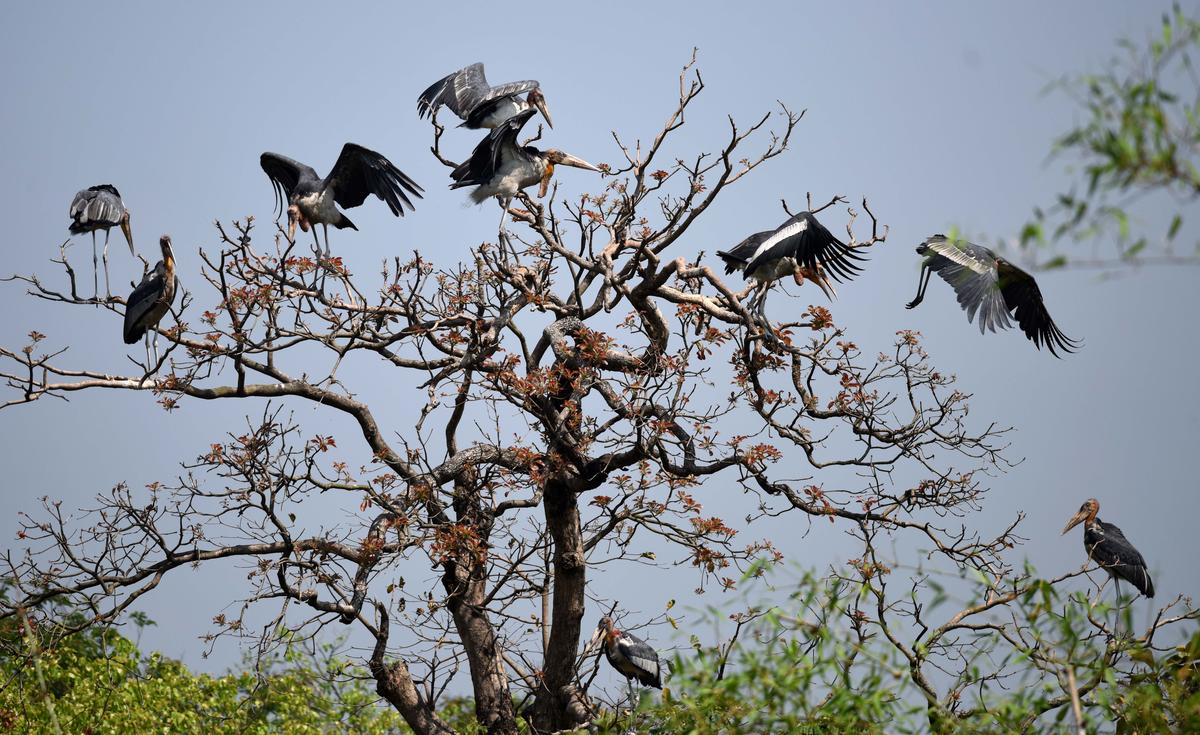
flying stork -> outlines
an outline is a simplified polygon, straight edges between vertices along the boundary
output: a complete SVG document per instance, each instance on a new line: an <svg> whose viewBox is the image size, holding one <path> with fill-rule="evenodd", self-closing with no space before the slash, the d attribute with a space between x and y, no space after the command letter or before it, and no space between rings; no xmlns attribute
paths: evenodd
<svg viewBox="0 0 1200 735"><path fill-rule="evenodd" d="M538 197L545 197L556 166L565 165L600 172L596 166L557 149L541 150L532 146L520 146L517 139L521 129L536 111L527 108L494 129L477 145L469 159L455 168L451 175L454 180L451 189L472 186L476 187L469 197L476 203L481 203L492 196L500 198L502 206L501 228L511 200L519 190L540 182Z"/></svg>
<svg viewBox="0 0 1200 735"><path fill-rule="evenodd" d="M1011 326L1010 313L1026 336L1040 350L1044 343L1052 355L1059 357L1057 350L1071 353L1080 348L1083 343L1065 336L1054 323L1044 304L1041 292L1032 276L987 248L962 240L953 240L940 234L927 238L915 251L924 257L917 296L905 308L912 309L922 302L930 275L934 271L955 289L959 304L967 313L969 323L974 320L978 311L978 325L981 333Z"/></svg>
<svg viewBox="0 0 1200 735"><path fill-rule="evenodd" d="M761 292L758 302L759 313L763 313L767 286L777 280L791 275L798 286L802 285L805 278L814 282L832 300L836 295L831 279L837 281L850 280L862 270L857 263L865 260L860 254L836 237L807 210L791 217L776 229L753 234L728 251L718 251L717 255L724 261L726 275L740 270L745 278L756 282Z"/></svg>
<svg viewBox="0 0 1200 735"><path fill-rule="evenodd" d="M1154 586L1143 557L1126 538L1117 526L1098 519L1099 501L1092 498L1084 502L1062 531L1064 535L1080 523L1084 523L1084 545L1087 556L1107 572L1114 581L1118 603L1120 599L1120 579L1129 582L1141 593L1149 598L1154 598Z"/></svg>
<svg viewBox="0 0 1200 735"><path fill-rule="evenodd" d="M294 241L296 224L305 232L312 228L318 251L321 245L314 226L321 224L325 235L325 256L329 255L328 227L358 229L337 207L358 208L370 193L386 202L395 216L402 216L406 206L410 211L414 208L408 194L421 198L422 189L381 154L352 143L346 143L328 176L321 178L313 168L280 154L265 152L260 157L261 166L275 189L277 215L283 211L285 201L288 218L288 238Z"/></svg>
<svg viewBox="0 0 1200 735"><path fill-rule="evenodd" d="M636 679L643 685L662 689L660 660L656 651L644 641L629 633L616 629L612 617L606 616L599 621L598 632L602 637L602 645L604 653L610 665L625 677L632 688L632 680Z"/></svg>
<svg viewBox="0 0 1200 735"><path fill-rule="evenodd" d="M107 254L110 229L115 226L119 226L127 241L132 255L136 255L134 248L130 222L130 212L125 206L117 189L111 184L102 184L87 188L76 193L70 205L69 214L71 221L69 232L74 235L91 232L93 242L94 290L94 299L98 300L98 271L96 237L96 231L103 230L105 234L103 253L103 263L106 285L106 297L111 298Z"/></svg>
<svg viewBox="0 0 1200 735"><path fill-rule="evenodd" d="M464 122L459 126L470 129L495 128L520 112L533 108L540 112L549 126L553 128L552 120L539 84L536 80L525 80L492 87L486 81L483 63L476 63L449 75L434 83L419 96L417 107L419 116L433 115L442 104L448 107Z"/></svg>
<svg viewBox="0 0 1200 735"><path fill-rule="evenodd" d="M140 338L144 338L146 350L147 370L158 362L157 331L153 338L154 360L150 362L150 338L148 332L154 329L170 307L180 287L176 274L175 263L170 237L164 234L160 239L162 258L151 271L147 272L127 300L124 321L123 335L125 344L133 344Z"/></svg>

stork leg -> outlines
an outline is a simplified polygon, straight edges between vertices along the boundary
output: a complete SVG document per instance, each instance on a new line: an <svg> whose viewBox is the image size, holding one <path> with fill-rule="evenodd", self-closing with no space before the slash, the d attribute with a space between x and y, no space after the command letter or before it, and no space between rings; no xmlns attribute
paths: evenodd
<svg viewBox="0 0 1200 735"><path fill-rule="evenodd" d="M93 300L98 303L98 272L99 266L97 252L96 234L94 228L91 233L93 242L93 256L94 278L94 293Z"/></svg>
<svg viewBox="0 0 1200 735"><path fill-rule="evenodd" d="M325 245L325 249L324 253L326 258L331 257L331 251L328 238L328 225L324 223L322 225L324 235ZM315 227L314 230L315 233Z"/></svg>
<svg viewBox="0 0 1200 735"><path fill-rule="evenodd" d="M906 305L906 309L913 309L922 302L930 277L932 273L932 269L927 265L923 265L921 273L918 280L918 291L916 297Z"/></svg>
<svg viewBox="0 0 1200 735"><path fill-rule="evenodd" d="M143 341L145 353L145 369L148 374L151 370L150 341L150 336L148 331L144 333Z"/></svg>
<svg viewBox="0 0 1200 735"><path fill-rule="evenodd" d="M110 288L108 264L108 251L110 230L104 230L106 232L102 258L106 285L106 300L112 297Z"/></svg>
<svg viewBox="0 0 1200 735"><path fill-rule="evenodd" d="M159 362L158 345L158 334L156 330L152 342L154 360L153 365L157 368Z"/></svg>

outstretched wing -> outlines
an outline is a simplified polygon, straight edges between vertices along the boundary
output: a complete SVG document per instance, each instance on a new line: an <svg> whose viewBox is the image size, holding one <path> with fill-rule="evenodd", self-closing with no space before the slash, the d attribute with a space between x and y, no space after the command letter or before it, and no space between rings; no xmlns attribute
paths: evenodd
<svg viewBox="0 0 1200 735"><path fill-rule="evenodd" d="M736 270L744 269L756 253L760 245L771 237L775 233L772 231L762 231L749 236L728 251L717 251L717 255L724 262L726 274L731 274Z"/></svg>
<svg viewBox="0 0 1200 735"><path fill-rule="evenodd" d="M1043 343L1054 356L1059 357L1056 348L1070 354L1081 347L1082 343L1065 336L1056 325L1046 309L1039 287L1031 275L1002 259L998 259L998 282L1006 307L1014 312L1014 316L1023 333L1041 350Z"/></svg>
<svg viewBox="0 0 1200 735"><path fill-rule="evenodd" d="M449 75L431 85L419 96L417 106L419 117L423 118L434 113L442 105L449 107L458 117L465 120L471 111L489 96L491 89L486 80L483 63L476 63Z"/></svg>
<svg viewBox="0 0 1200 735"><path fill-rule="evenodd" d="M421 198L422 189L381 154L352 143L346 143L326 180L326 184L333 187L335 201L344 208L352 208L361 205L369 194L373 194L388 204L394 216L403 216L405 206L410 210L415 209L408 194Z"/></svg>
<svg viewBox="0 0 1200 735"><path fill-rule="evenodd" d="M989 249L963 240L952 240L942 235L934 235L926 240L917 251L927 256L926 266L932 269L955 290L958 302L968 315L968 321L974 321L978 313L978 325L981 333L1010 327L1009 310L999 284L999 274L996 254Z"/></svg>
<svg viewBox="0 0 1200 735"><path fill-rule="evenodd" d="M815 219L810 212L804 211L790 218L759 244L744 271L748 274L753 274L760 266L784 257L791 257L800 265L814 270L819 267L836 281L849 280L860 272L862 267L856 264L865 260L861 255L841 241Z"/></svg>
<svg viewBox="0 0 1200 735"><path fill-rule="evenodd" d="M276 202L276 218L287 209L287 204L299 181L303 178L321 179L315 170L308 166L286 156L265 151L260 157L260 165L272 183L274 190Z"/></svg>
<svg viewBox="0 0 1200 735"><path fill-rule="evenodd" d="M71 234L77 234L101 227L111 227L119 224L125 212L125 207L116 188L108 184L89 187L76 193L70 206L69 215L72 220L70 227Z"/></svg>
<svg viewBox="0 0 1200 735"><path fill-rule="evenodd" d="M511 96L524 94L533 90L539 87L539 82L535 80L523 80L521 81L511 82L490 88L480 102L485 103Z"/></svg>
<svg viewBox="0 0 1200 735"><path fill-rule="evenodd" d="M524 125L537 111L531 108L518 113L496 127L477 145L469 159L458 166L451 174L455 182L450 188L480 185L490 180L500 165L502 151L507 148L517 149L517 138Z"/></svg>

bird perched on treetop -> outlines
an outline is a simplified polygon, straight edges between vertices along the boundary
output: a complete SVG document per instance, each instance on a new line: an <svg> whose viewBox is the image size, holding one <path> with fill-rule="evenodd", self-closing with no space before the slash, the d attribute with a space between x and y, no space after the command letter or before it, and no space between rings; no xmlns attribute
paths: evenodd
<svg viewBox="0 0 1200 735"><path fill-rule="evenodd" d="M111 297L107 254L110 229L115 226L119 226L127 241L132 255L136 256L130 222L130 213L124 204L116 187L110 184L104 184L89 187L76 193L70 205L69 214L72 220L68 230L72 234L81 234L91 232L93 241L94 297L98 299L98 272L96 240L96 231L103 230L105 234L103 253L103 263L106 285L106 296Z"/></svg>
<svg viewBox="0 0 1200 735"><path fill-rule="evenodd" d="M599 622L599 631L603 637L602 644L606 659L616 670L628 679L636 679L643 685L662 689L661 666L657 652L646 642L629 633L616 629L611 617L605 616Z"/></svg>
<svg viewBox="0 0 1200 735"><path fill-rule="evenodd" d="M1113 524L1098 520L1099 501L1092 498L1084 502L1062 531L1064 535L1079 523L1084 523L1084 543L1086 554L1111 576L1116 586L1118 601L1120 596L1119 581L1123 579L1131 584L1149 599L1154 597L1154 586L1143 557L1126 538L1121 530Z"/></svg>
<svg viewBox="0 0 1200 735"><path fill-rule="evenodd" d="M170 237L164 234L160 239L162 258L151 271L147 272L128 298L124 318L123 335L125 344L132 344L145 336L146 344L147 370L158 362L157 345L157 332L154 337L154 360L150 361L149 331L154 329L169 309L180 287L176 275L175 262Z"/></svg>
<svg viewBox="0 0 1200 735"><path fill-rule="evenodd" d="M459 126L470 129L495 128L517 114L533 107L540 111L549 126L554 127L539 83L535 80L518 81L492 87L486 82L483 63L476 63L449 75L434 83L419 96L417 107L420 118L434 114L443 105L449 107L464 122ZM526 97L519 96L527 93Z"/></svg>

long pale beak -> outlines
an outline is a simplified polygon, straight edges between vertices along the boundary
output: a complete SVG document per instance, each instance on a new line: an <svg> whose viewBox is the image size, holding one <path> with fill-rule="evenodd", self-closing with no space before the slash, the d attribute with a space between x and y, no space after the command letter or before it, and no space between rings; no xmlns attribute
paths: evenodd
<svg viewBox="0 0 1200 735"><path fill-rule="evenodd" d="M539 97L534 103L536 107L549 126L553 128L553 124L552 119L545 101L544 97Z"/></svg>
<svg viewBox="0 0 1200 735"><path fill-rule="evenodd" d="M563 165L566 165L588 170L599 172L602 170L599 168L583 160L568 154L563 154L563 159L559 162Z"/></svg>
<svg viewBox="0 0 1200 735"><path fill-rule="evenodd" d="M599 627L597 627L583 650L584 650L585 655L596 649L603 635L603 630Z"/></svg>
<svg viewBox="0 0 1200 735"><path fill-rule="evenodd" d="M835 301L837 297L836 291L832 283L824 274L818 273L817 275L808 279L816 284L824 293L830 301ZM798 286L803 286L805 278L803 273L798 270L793 274L793 279Z"/></svg>
<svg viewBox="0 0 1200 735"><path fill-rule="evenodd" d="M129 246L132 255L136 257L130 221L130 216L127 211L120 222L120 228Z"/></svg>
<svg viewBox="0 0 1200 735"><path fill-rule="evenodd" d="M1087 513L1084 511L1080 511L1071 518L1067 525L1063 528L1062 534L1064 535L1087 518Z"/></svg>
<svg viewBox="0 0 1200 735"><path fill-rule="evenodd" d="M306 220L302 215L297 205L289 205L287 210L288 218L288 237L290 241L295 241L295 231L298 223L302 231L307 232L309 228Z"/></svg>

